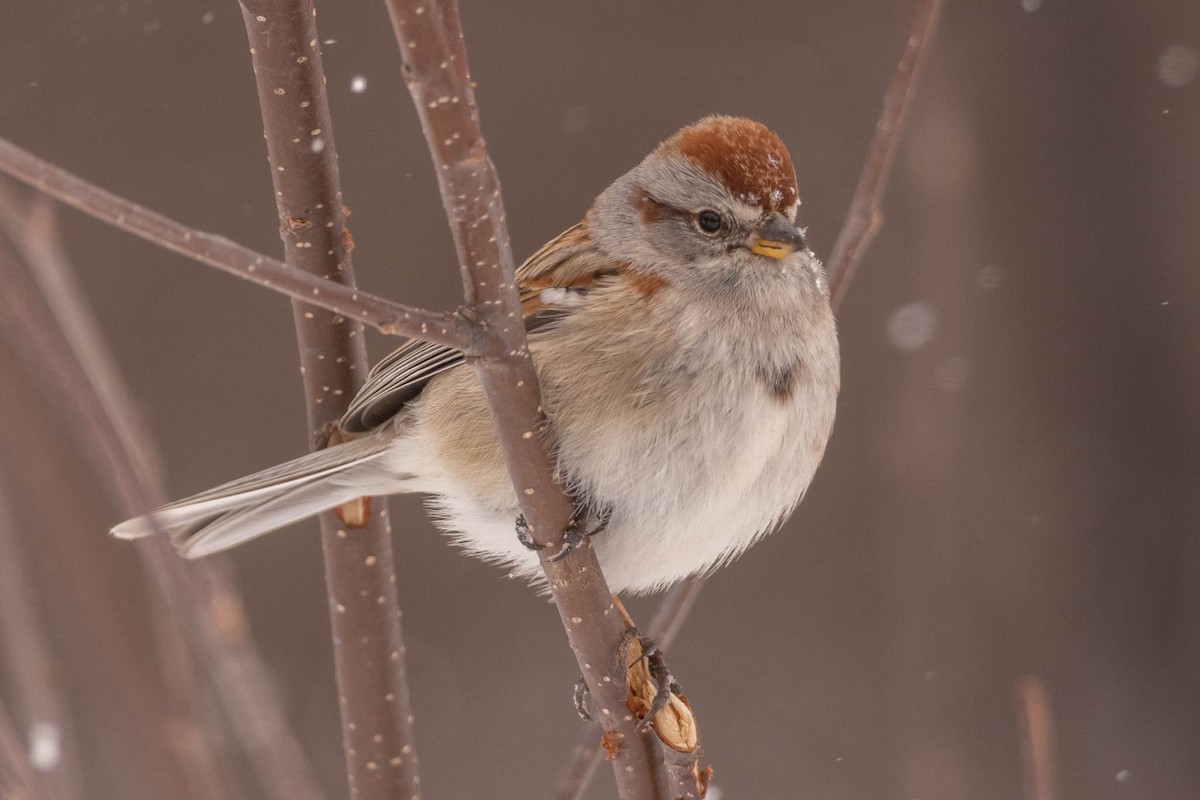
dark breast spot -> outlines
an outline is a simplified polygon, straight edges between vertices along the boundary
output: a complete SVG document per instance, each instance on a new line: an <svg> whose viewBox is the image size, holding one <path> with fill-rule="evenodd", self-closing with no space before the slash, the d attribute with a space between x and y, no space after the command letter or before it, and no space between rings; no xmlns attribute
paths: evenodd
<svg viewBox="0 0 1200 800"><path fill-rule="evenodd" d="M802 362L796 361L788 365L768 364L760 365L757 371L757 378L771 397L781 404L790 401L794 393L804 366Z"/></svg>

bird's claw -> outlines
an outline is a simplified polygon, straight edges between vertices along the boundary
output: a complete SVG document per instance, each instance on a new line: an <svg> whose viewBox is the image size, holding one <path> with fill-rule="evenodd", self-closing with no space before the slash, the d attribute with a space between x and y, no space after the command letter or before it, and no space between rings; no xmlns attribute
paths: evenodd
<svg viewBox="0 0 1200 800"><path fill-rule="evenodd" d="M564 531L562 545L558 552L547 559L553 563L565 558L582 544L588 538L605 530L611 517L612 509L608 508L599 514L595 526L585 531L580 521L584 514L582 506L577 506L572 516L568 520ZM515 526L519 542L528 549L536 552L544 549L545 545L538 544L533 538L528 522L523 513L516 517Z"/></svg>
<svg viewBox="0 0 1200 800"><path fill-rule="evenodd" d="M515 528L518 540L523 546L532 551L540 551L544 546L537 543L532 536L529 525L523 513L519 513L515 521Z"/></svg>
<svg viewBox="0 0 1200 800"><path fill-rule="evenodd" d="M631 668L641 660L645 660L651 682L655 689L655 694L648 711L639 723L639 728L648 729L658 712L668 705L672 694L681 695L683 690L666 664L661 651L654 640L641 634L637 628L628 628L623 637L622 653L627 653L630 643L635 640L639 643L643 654L629 663L627 656L622 659L627 662L627 668Z"/></svg>
<svg viewBox="0 0 1200 800"><path fill-rule="evenodd" d="M553 555L548 557L548 561L557 562L565 558L583 543L590 532L585 532L579 523L577 515L573 515L567 522L563 535L562 545L559 551Z"/></svg>

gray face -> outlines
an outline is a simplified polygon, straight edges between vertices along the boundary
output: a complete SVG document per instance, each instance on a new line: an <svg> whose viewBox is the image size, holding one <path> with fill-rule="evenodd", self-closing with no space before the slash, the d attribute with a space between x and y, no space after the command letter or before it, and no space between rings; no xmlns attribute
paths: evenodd
<svg viewBox="0 0 1200 800"><path fill-rule="evenodd" d="M765 211L761 205L751 205L735 197L719 180L681 156L657 151L616 182L598 198L592 212L591 234L612 257L657 272L670 279L686 272L693 281L700 276L718 278L715 272L779 269L806 252L801 235L794 225L797 204L793 203L779 211ZM771 242L786 243L785 252L771 251L762 246Z"/></svg>

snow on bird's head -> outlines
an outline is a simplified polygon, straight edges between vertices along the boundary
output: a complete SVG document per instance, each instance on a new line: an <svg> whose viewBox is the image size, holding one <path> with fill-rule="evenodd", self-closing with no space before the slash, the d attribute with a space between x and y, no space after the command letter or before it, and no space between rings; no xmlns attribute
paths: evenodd
<svg viewBox="0 0 1200 800"><path fill-rule="evenodd" d="M794 166L787 150L781 139L764 125L753 120L724 116L710 116L684 128L662 143L661 150L679 154L718 179L740 202L761 208L765 212L775 211L786 213L797 204L798 196Z"/></svg>

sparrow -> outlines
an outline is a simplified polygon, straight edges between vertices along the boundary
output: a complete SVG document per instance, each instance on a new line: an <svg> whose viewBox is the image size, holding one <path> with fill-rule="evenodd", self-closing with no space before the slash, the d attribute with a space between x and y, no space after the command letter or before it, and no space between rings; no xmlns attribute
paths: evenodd
<svg viewBox="0 0 1200 800"><path fill-rule="evenodd" d="M556 460L556 478L577 504L583 528L598 532L591 540L612 592L648 593L727 563L786 520L809 486L831 435L840 380L837 338L826 275L795 222L799 201L793 161L779 137L758 121L712 115L678 131L600 194L582 219L534 253L516 272L530 347L542 389L546 440ZM542 574L537 555L519 541L513 526L520 512L480 387L463 353L449 347L411 339L373 368L339 425L344 442L165 506L147 515L118 524L111 533L131 539L164 529L187 558L212 554L364 496L409 492L426 493L435 523L469 553L504 566L515 576L536 583Z"/></svg>

